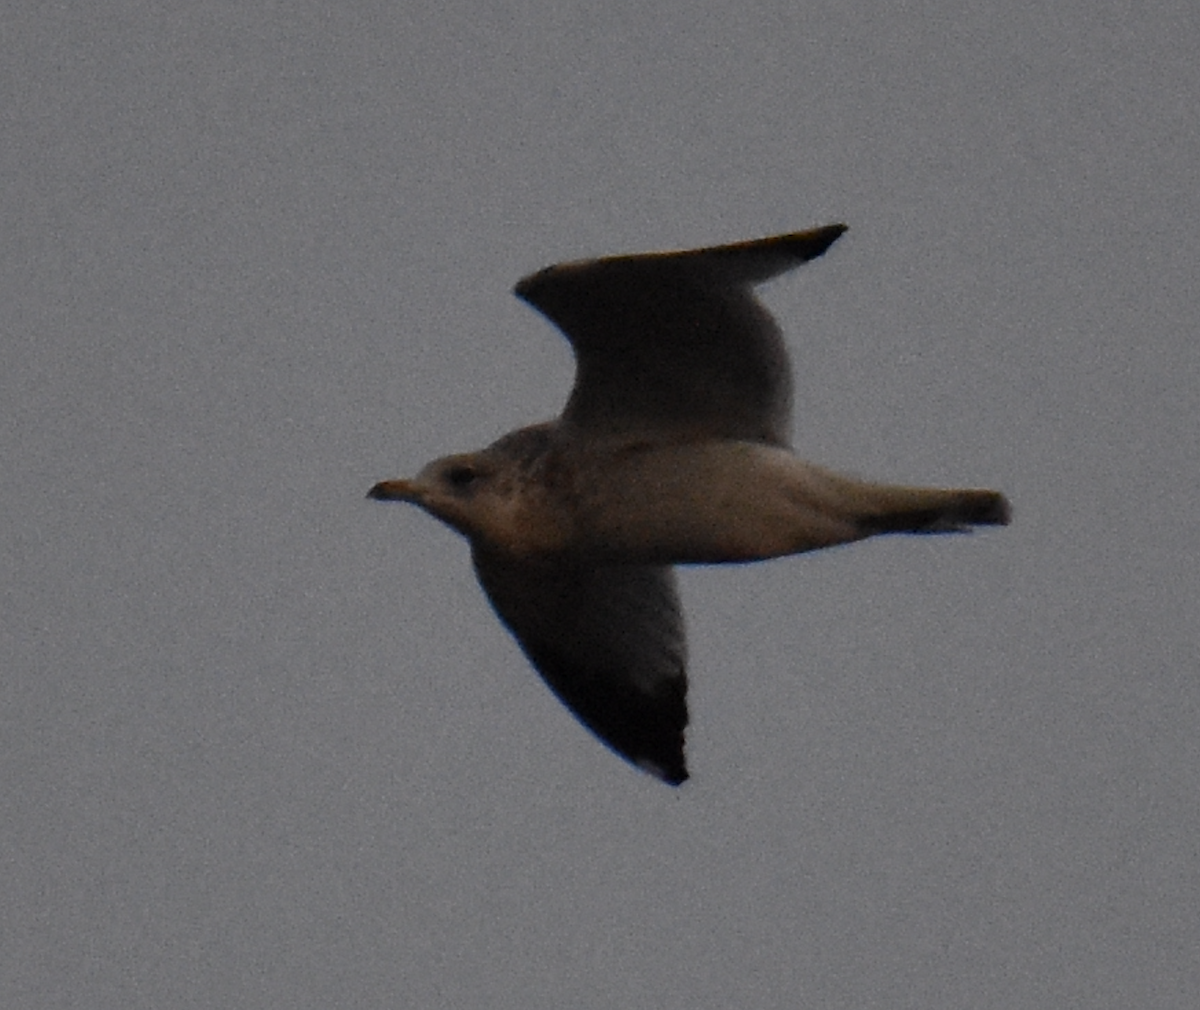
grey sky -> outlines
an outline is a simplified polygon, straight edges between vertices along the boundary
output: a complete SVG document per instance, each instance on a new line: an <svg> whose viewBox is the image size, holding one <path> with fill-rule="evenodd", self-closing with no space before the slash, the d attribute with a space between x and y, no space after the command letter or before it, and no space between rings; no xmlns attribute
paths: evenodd
<svg viewBox="0 0 1200 1010"><path fill-rule="evenodd" d="M1197 629L1200 354L1197 344L1199 17L1194 4L519 4L29 4L5 16L0 250L3 566L0 1004L9 1007L987 1007L1190 1008L1200 1004L1200 634ZM630 769L580 729L529 668L473 582L465 543L424 515L363 500L370 483L559 412L572 375L566 342L508 291L518 277L555 260L743 239L841 220L852 229L825 258L762 290L786 332L797 370L795 447L802 457L882 480L1000 487L1015 503L1013 527L968 538L882 541L759 566L683 571L691 655L690 783L676 792Z"/></svg>

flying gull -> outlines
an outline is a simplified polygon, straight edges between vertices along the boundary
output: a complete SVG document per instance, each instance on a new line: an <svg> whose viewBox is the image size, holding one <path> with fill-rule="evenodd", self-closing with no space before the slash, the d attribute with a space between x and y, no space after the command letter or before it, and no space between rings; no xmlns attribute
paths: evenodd
<svg viewBox="0 0 1200 1010"><path fill-rule="evenodd" d="M780 330L751 288L824 252L847 228L838 225L698 250L612 257L550 266L519 281L514 292L563 330L576 355L576 380L560 419L515 430L479 452L449 456L426 465L415 478L382 481L369 490L370 498L414 503L468 538L478 578L494 609L548 685L584 725L621 756L673 786L685 781L686 645L673 565L759 561L893 533L946 533L1009 523L1011 509L1003 495L991 490L926 488L870 483L802 461L790 449L792 377Z"/></svg>

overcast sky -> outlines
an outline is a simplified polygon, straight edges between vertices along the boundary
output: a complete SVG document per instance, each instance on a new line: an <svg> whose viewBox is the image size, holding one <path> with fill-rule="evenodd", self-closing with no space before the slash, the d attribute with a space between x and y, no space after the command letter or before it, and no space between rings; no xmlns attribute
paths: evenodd
<svg viewBox="0 0 1200 1010"><path fill-rule="evenodd" d="M1200 281L1200 8L1191 0L1133 3L608 2L121 2L15 5L0 40L0 358L4 612L0 633L0 1005L15 1008L643 1007L686 1008L1181 1008L1200 1007L1200 521ZM839 221L852 229L824 258L763 288L796 363L796 448L804 458L882 480L1002 488L1015 503L1014 525L964 538L893 538L763 565L681 573L691 642L690 782L674 791L615 758L561 708L488 609L460 538L416 509L365 501L370 484L559 412L573 374L566 341L509 293L518 276L561 259L732 241Z"/></svg>

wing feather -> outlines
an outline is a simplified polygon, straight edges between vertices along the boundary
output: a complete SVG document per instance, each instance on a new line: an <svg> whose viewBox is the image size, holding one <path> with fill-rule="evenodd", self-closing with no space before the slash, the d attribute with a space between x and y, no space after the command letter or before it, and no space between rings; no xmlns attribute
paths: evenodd
<svg viewBox="0 0 1200 1010"><path fill-rule="evenodd" d="M479 580L493 606L547 684L580 721L618 754L672 785L687 779L683 735L687 724L686 648L682 618L673 572L669 567L631 566L591 567L517 562L476 550L473 557Z"/></svg>
<svg viewBox="0 0 1200 1010"><path fill-rule="evenodd" d="M554 322L572 343L577 365L576 380L562 422L592 435L638 431L670 436L735 438L786 446L790 441L792 380L786 348L773 318L755 298L751 287L824 252L846 229L841 224L759 240L689 251L612 257L553 266L527 277L516 286L515 293Z"/></svg>

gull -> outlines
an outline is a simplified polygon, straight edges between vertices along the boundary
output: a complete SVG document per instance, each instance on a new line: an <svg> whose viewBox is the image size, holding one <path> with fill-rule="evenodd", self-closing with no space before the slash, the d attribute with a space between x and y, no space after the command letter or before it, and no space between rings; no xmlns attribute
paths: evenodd
<svg viewBox="0 0 1200 1010"><path fill-rule="evenodd" d="M587 728L619 755L670 785L689 778L683 749L687 715L686 642L673 565L752 562L805 552L882 535L965 532L975 525L1007 525L1011 511L1004 496L992 490L913 487L868 482L800 460L790 448L793 377L779 328L752 288L801 263L821 256L847 229L836 224L805 231L693 250L610 257L552 265L519 281L514 293L553 322L571 343L576 362L575 382L560 418L513 431L480 451L435 459L411 479L382 480L367 493L370 498L414 503L467 538L478 579L493 608L549 687Z"/></svg>

